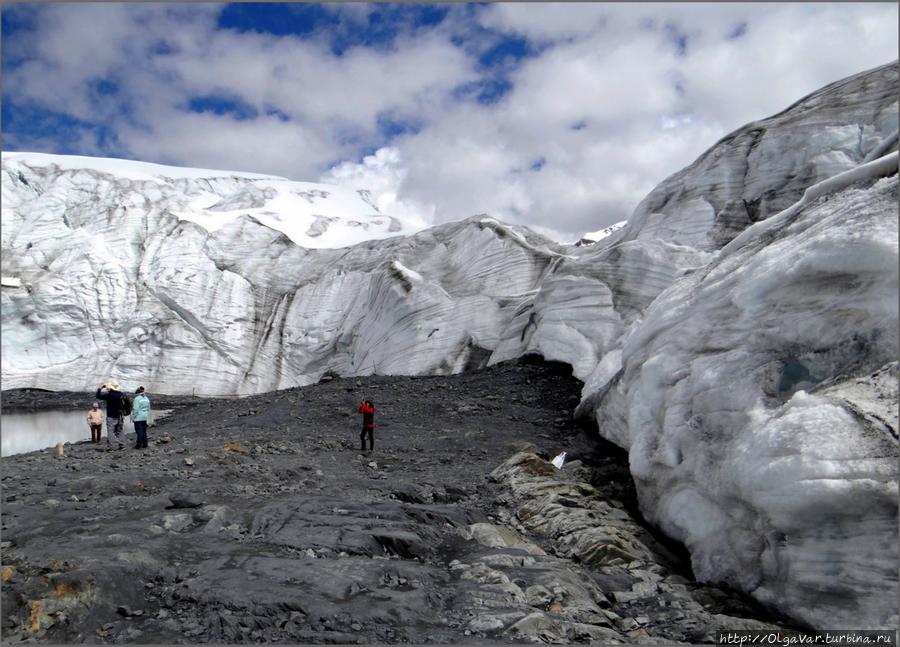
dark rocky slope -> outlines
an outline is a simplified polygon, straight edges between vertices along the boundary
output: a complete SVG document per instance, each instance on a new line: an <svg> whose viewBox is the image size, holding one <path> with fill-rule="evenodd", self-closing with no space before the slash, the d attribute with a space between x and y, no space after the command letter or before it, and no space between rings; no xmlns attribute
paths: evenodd
<svg viewBox="0 0 900 647"><path fill-rule="evenodd" d="M176 411L151 429L149 450L100 451L89 443L66 446L64 458L50 450L3 458L3 636L5 641L144 643L257 642L308 643L598 642L705 641L718 628L769 627L759 609L725 590L695 584L677 551L663 545L639 522L625 454L570 418L581 386L565 365L526 359L452 377L356 377L236 400L155 399ZM92 395L19 392L4 392L4 406L27 407L41 400L82 408ZM357 402L370 397L378 408L375 452L359 452ZM546 459L567 450L571 461L559 472Z"/></svg>

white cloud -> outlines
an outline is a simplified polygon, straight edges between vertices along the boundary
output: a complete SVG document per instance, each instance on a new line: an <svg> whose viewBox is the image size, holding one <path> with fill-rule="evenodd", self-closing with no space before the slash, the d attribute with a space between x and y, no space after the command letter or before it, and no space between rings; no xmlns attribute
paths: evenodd
<svg viewBox="0 0 900 647"><path fill-rule="evenodd" d="M486 27L515 33L535 41L556 41L571 38L579 38L587 36L598 31L603 27L614 8L602 3L535 3L524 7L514 3L497 3L488 5L479 16L479 22Z"/></svg>
<svg viewBox="0 0 900 647"><path fill-rule="evenodd" d="M625 218L655 184L690 162L724 134L750 121L771 115L824 84L897 58L896 4L531 4L499 3L477 8L453 5L444 23L435 29L409 29L389 46L351 49L335 57L324 34L307 38L215 29L219 5L93 4L41 6L37 34L12 34L3 50L32 57L4 77L4 94L107 127L116 134L123 149L144 160L276 174L300 180L317 179L367 187L377 194L385 211L440 223L484 212L570 240ZM454 88L491 75L477 65L477 56L499 42L502 34L516 34L547 47L512 69L512 91L490 106L454 99ZM211 94L232 97L260 111L254 120L184 110L190 98ZM385 113L422 127L387 142L379 132L378 118ZM372 8L359 5L336 5L329 8L346 21L337 29L360 29ZM99 102L90 92L91 80L114 78L120 92ZM473 18L484 29L477 40L455 46L450 37L472 33ZM104 147L82 132L84 153L103 154ZM384 147L357 163L359 151L373 146ZM274 107L291 120L265 114ZM678 37L684 38L684 53L677 52ZM743 36L728 39L743 24Z"/></svg>
<svg viewBox="0 0 900 647"><path fill-rule="evenodd" d="M186 51L166 58L160 64L161 69L171 73L184 90L199 94L229 91L256 106L273 105L289 115L306 121L342 124L373 130L375 117L382 111L394 110L418 112L458 84L476 79L463 53L446 41L431 36L401 41L393 51L379 52L355 48L338 58L318 44L286 37L218 32L210 37L201 51Z"/></svg>
<svg viewBox="0 0 900 647"><path fill-rule="evenodd" d="M426 132L399 145L411 169L398 194L422 202L432 199L439 222L489 210L498 217L558 231L565 238L627 218L638 202L661 180L688 164L721 137L744 123L769 116L831 81L888 62L897 52L896 6L884 5L861 7L849 5L725 5L694 7L687 5L560 5L538 9L531 5L499 4L488 7L486 24L543 39L563 39L540 56L526 62L513 77L514 89L500 104L473 112L468 106L453 108L440 115ZM687 36L685 55L678 57L668 23ZM522 171L537 157L547 161L540 173ZM741 39L724 38L745 21L747 25ZM571 130L573 123L585 123L583 130Z"/></svg>
<svg viewBox="0 0 900 647"><path fill-rule="evenodd" d="M190 113L170 119L166 127L149 131L122 125L119 135L133 151L140 151L140 158L207 168L263 173L303 179L315 178L319 171L322 160L334 155L335 145L326 135L315 129L284 122L273 116L240 121L214 115Z"/></svg>
<svg viewBox="0 0 900 647"><path fill-rule="evenodd" d="M363 187L371 192L380 211L400 218L415 228L423 228L434 221L434 204L424 203L408 198L404 201L399 200L397 192L405 180L408 170L398 149L393 147L383 147L371 155L365 157L361 163L347 162L336 165L320 178L321 182L341 185L356 189Z"/></svg>

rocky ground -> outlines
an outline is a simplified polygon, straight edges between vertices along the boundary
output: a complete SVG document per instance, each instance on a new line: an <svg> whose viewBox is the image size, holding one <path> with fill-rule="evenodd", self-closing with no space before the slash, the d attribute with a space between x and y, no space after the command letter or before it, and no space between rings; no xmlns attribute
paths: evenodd
<svg viewBox="0 0 900 647"><path fill-rule="evenodd" d="M4 413L20 413L37 412L47 410L74 410L81 411L90 408L91 403L96 400L94 393L87 393L67 391L50 391L42 389L28 388L7 390L2 392L2 408ZM178 409L208 402L205 398L191 396L153 394L152 404L154 410L167 409ZM128 392L133 397L134 393Z"/></svg>
<svg viewBox="0 0 900 647"><path fill-rule="evenodd" d="M175 410L150 430L150 449L106 452L88 443L66 445L64 457L53 450L2 458L2 629L4 642L172 643L239 642L324 643L708 642L717 629L776 628L779 621L736 594L693 582L683 553L645 528L637 511L625 453L598 439L596 430L570 418L582 386L564 365L526 359L452 377L356 377L230 401L151 396L155 407ZM93 394L54 394L30 390L3 393L4 410L25 410L38 404L82 409ZM362 397L372 399L378 408L375 452L359 451L357 404ZM570 460L561 471L547 461L564 449Z"/></svg>

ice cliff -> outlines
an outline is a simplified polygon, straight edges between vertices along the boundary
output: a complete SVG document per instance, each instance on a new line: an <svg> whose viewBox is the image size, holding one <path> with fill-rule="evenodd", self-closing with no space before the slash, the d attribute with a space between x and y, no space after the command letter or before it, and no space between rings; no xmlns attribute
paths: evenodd
<svg viewBox="0 0 900 647"><path fill-rule="evenodd" d="M602 434L628 450L644 515L689 548L697 578L725 581L817 628L897 627L898 409L897 65L891 64L825 87L771 118L750 124L722 139L689 167L664 181L640 204L625 228L576 257L555 263L530 302L522 305L492 356L492 362L530 351L570 363L585 383L579 414L595 416Z"/></svg>
<svg viewBox="0 0 900 647"><path fill-rule="evenodd" d="M125 385L142 384L157 392L211 395L253 393L316 382L324 374L425 374L459 372L469 365L483 365L512 312L536 287L547 266L560 255L553 242L482 216L404 236L413 226L379 214L365 193L268 177L166 167L133 162L25 154L3 154L2 303L4 388L31 386L55 389L90 389L113 375ZM329 237L341 247L310 248Z"/></svg>
<svg viewBox="0 0 900 647"><path fill-rule="evenodd" d="M322 185L291 189L285 179L132 167L130 171L25 154L3 156L2 302L4 387L90 388L108 376L163 392L248 393L314 382L324 374L447 373L532 353L569 363L585 385L579 414L594 416L602 434L628 450L644 515L688 547L698 579L727 582L819 629L897 626L898 380L897 67L896 62L826 86L778 114L730 133L687 168L665 180L643 200L625 226L591 246L563 246L482 215L403 236L413 228L380 215L363 193L326 205ZM332 231L332 243L311 247Z"/></svg>

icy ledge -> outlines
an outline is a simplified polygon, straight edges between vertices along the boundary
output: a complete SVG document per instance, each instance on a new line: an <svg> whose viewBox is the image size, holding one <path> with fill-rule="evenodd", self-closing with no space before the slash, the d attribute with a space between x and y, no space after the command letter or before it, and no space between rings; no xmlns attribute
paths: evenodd
<svg viewBox="0 0 900 647"><path fill-rule="evenodd" d="M844 189L855 183L894 174L898 171L899 152L895 151L820 182L808 188L803 194L802 198L787 209L765 220L753 224L736 237L721 250L720 255L724 257L734 252L752 239L763 235L790 222L805 207L811 204L816 200ZM897 132L887 139L888 143L896 144L897 140Z"/></svg>

